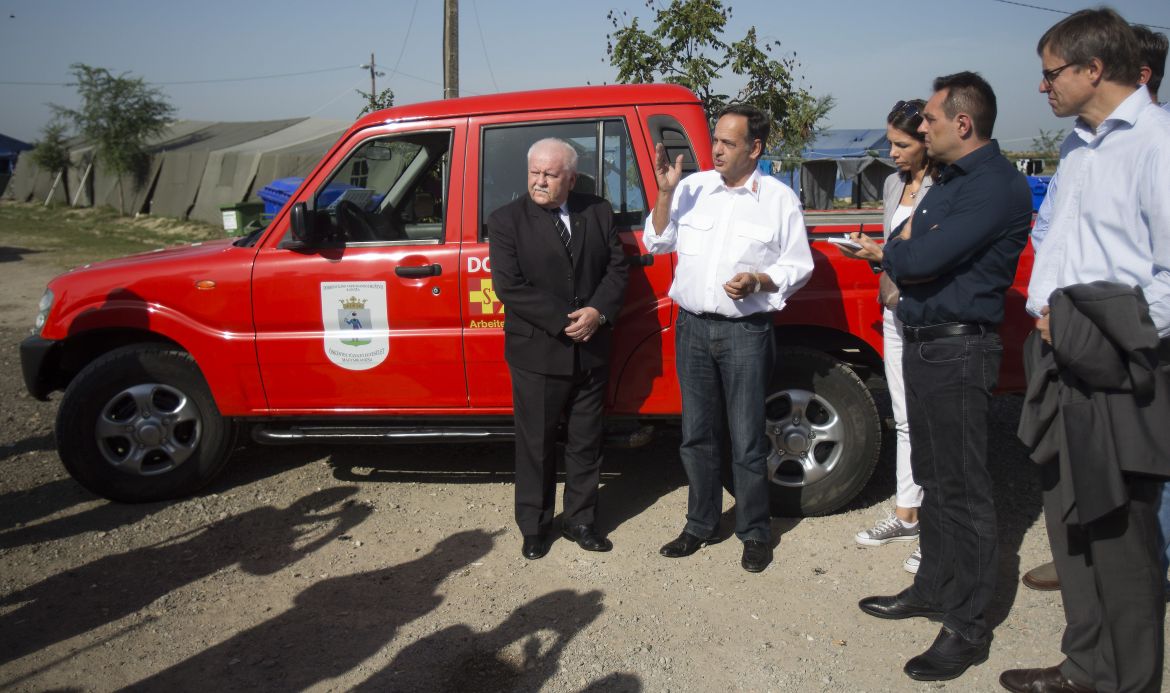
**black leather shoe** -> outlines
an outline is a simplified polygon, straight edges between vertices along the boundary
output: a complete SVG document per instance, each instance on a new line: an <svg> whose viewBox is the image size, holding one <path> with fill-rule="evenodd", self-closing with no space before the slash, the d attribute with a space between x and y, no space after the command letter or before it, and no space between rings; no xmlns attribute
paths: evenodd
<svg viewBox="0 0 1170 693"><path fill-rule="evenodd" d="M533 560L541 558L547 554L549 549L549 543L543 534L539 535L525 535L523 540L522 549L522 554L526 559Z"/></svg>
<svg viewBox="0 0 1170 693"><path fill-rule="evenodd" d="M999 680L1002 686L1008 690L1017 693L1093 693L1094 688L1078 684L1065 677L1058 666L1039 669L1021 669L1004 671L1000 676Z"/></svg>
<svg viewBox="0 0 1170 693"><path fill-rule="evenodd" d="M954 679L963 674L969 667L986 661L989 655L990 639L975 643L968 641L959 634L944 627L928 650L908 661L904 667L904 671L910 678L920 681L941 681Z"/></svg>
<svg viewBox="0 0 1170 693"><path fill-rule="evenodd" d="M719 539L711 538L702 538L684 531L677 538L660 547L660 555L670 558L679 558L689 556L695 553L701 546L717 543Z"/></svg>
<svg viewBox="0 0 1170 693"><path fill-rule="evenodd" d="M744 570L755 573L762 572L771 562L773 558L773 550L770 543L756 540L744 540L741 564Z"/></svg>
<svg viewBox="0 0 1170 693"><path fill-rule="evenodd" d="M575 542L584 550L598 552L607 552L613 549L612 543L599 535L593 525L587 524L573 525L563 525L562 533L565 538Z"/></svg>
<svg viewBox="0 0 1170 693"><path fill-rule="evenodd" d="M937 608L927 604L918 603L909 597L909 588L893 596L878 596L868 597L859 601L858 606L863 612L876 617L888 619L902 619L914 617L938 618L944 615Z"/></svg>

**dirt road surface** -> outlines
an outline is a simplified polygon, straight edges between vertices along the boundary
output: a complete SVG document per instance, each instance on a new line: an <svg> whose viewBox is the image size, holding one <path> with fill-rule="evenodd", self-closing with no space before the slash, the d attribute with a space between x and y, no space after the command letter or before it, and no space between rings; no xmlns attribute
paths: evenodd
<svg viewBox="0 0 1170 693"><path fill-rule="evenodd" d="M776 560L763 574L744 573L729 511L723 518L724 541L681 561L661 558L656 550L682 529L687 489L677 456L678 433L666 427L648 448L609 451L603 469L600 524L616 545L612 554L587 553L560 539L542 561L525 561L513 522L510 444L377 447L240 447L223 476L197 498L165 503L120 506L95 497L67 477L57 457L52 431L59 393L49 402L34 401L22 389L17 344L27 335L44 282L56 272L43 256L0 248L0 690L134 690L625 691L993 691L1001 669L1058 663L1062 616L1059 595L1020 588L1019 572L1048 559L1035 472L1013 433L1020 399L1005 395L996 402L991 456L1000 518L999 585L991 616L996 626L991 658L953 683L915 684L900 671L904 662L931 645L939 625L919 619L885 622L861 614L856 602L867 595L896 593L912 579L901 567L910 545L858 548L851 537L889 511L893 489L892 438L873 483L849 509L828 518L775 519Z"/></svg>

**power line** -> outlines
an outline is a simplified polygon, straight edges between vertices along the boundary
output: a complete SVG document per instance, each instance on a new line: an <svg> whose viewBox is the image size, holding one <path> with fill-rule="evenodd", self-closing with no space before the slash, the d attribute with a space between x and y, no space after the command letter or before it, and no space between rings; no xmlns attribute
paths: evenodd
<svg viewBox="0 0 1170 693"><path fill-rule="evenodd" d="M1074 13L1069 11L1039 6L1011 0L991 0L994 2L1050 12L1068 15ZM1131 22L1131 24L1139 24L1150 28L1165 29L1170 30L1170 27L1151 24L1147 24L1142 22Z"/></svg>
<svg viewBox="0 0 1170 693"><path fill-rule="evenodd" d="M476 23L481 44L485 58L485 63L488 69L491 80L496 91L499 92L499 88L490 63L490 59L487 51L482 28L475 0L471 0L471 4Z"/></svg>
<svg viewBox="0 0 1170 693"><path fill-rule="evenodd" d="M411 32L418 4L418 0L415 0L408 23L406 32L401 45L399 55L396 60L394 66L391 70L391 75L396 73L404 55Z"/></svg>

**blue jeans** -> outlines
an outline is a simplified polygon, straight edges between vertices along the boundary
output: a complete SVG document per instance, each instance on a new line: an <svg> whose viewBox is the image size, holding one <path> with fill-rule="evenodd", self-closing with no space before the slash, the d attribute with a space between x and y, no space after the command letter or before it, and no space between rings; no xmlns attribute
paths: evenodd
<svg viewBox="0 0 1170 693"><path fill-rule="evenodd" d="M733 483L736 500L736 535L742 540L771 541L769 497L766 463L770 448L765 432L765 397L774 354L771 314L763 313L736 320L721 319L694 315L679 309L676 336L676 364L682 399L682 439L680 455L689 483L686 531L703 539L715 535L722 509L721 459L723 439L730 433Z"/></svg>
<svg viewBox="0 0 1170 693"><path fill-rule="evenodd" d="M924 501L920 511L920 543L923 559L911 590L915 600L934 605L944 612L943 625L972 642L980 642L990 636L984 612L993 597L997 564L997 531L991 479L987 465L988 421L991 400L1002 358L1002 342L997 334L990 332L981 335L957 336L904 344L903 362L911 440L911 461L914 479L924 488Z"/></svg>

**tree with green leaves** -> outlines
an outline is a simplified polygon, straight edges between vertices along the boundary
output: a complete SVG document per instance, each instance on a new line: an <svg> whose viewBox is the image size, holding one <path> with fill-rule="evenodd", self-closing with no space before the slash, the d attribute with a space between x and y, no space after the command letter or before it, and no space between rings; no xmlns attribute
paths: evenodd
<svg viewBox="0 0 1170 693"><path fill-rule="evenodd" d="M1059 148L1064 139L1064 130L1048 131L1040 128L1038 136L1032 139L1032 152L1046 159L1057 159L1059 155Z"/></svg>
<svg viewBox="0 0 1170 693"><path fill-rule="evenodd" d="M360 90L356 90L359 95L368 102L359 113L358 117L380 110L392 107L394 103L394 92L389 87L376 94Z"/></svg>
<svg viewBox="0 0 1170 693"><path fill-rule="evenodd" d="M766 150L783 159L796 159L805 145L824 129L821 123L835 104L832 95L815 96L802 86L794 75L799 66L795 54L774 58L773 53L779 54L780 41L759 41L754 25L741 40L727 43L722 36L733 11L719 0L673 0L664 8L657 8L658 0L646 0L646 7L654 11L653 28L648 31L642 29L636 16L628 20L628 13L611 10L607 15L614 29L607 37L607 52L611 65L618 70L617 81L621 83L645 83L661 81L687 86L699 97L712 124L717 113L729 103L747 103L757 106L774 119L774 125ZM717 84L729 73L747 80L734 95L723 94Z"/></svg>
<svg viewBox="0 0 1170 693"><path fill-rule="evenodd" d="M119 211L126 214L123 178L131 177L137 186L143 184L149 165L148 141L163 132L171 121L174 109L159 89L147 85L142 78L131 77L126 73L114 75L104 68L75 63L70 67L76 79L81 105L76 109L50 104L57 116L73 121L79 134L94 146L96 159L118 178Z"/></svg>
<svg viewBox="0 0 1170 693"><path fill-rule="evenodd" d="M68 125L59 118L55 118L42 128L42 136L40 140L34 143L34 147L30 154L37 166L51 174L58 176L65 186L64 191L65 197L68 201L67 172L71 163L67 140Z"/></svg>

